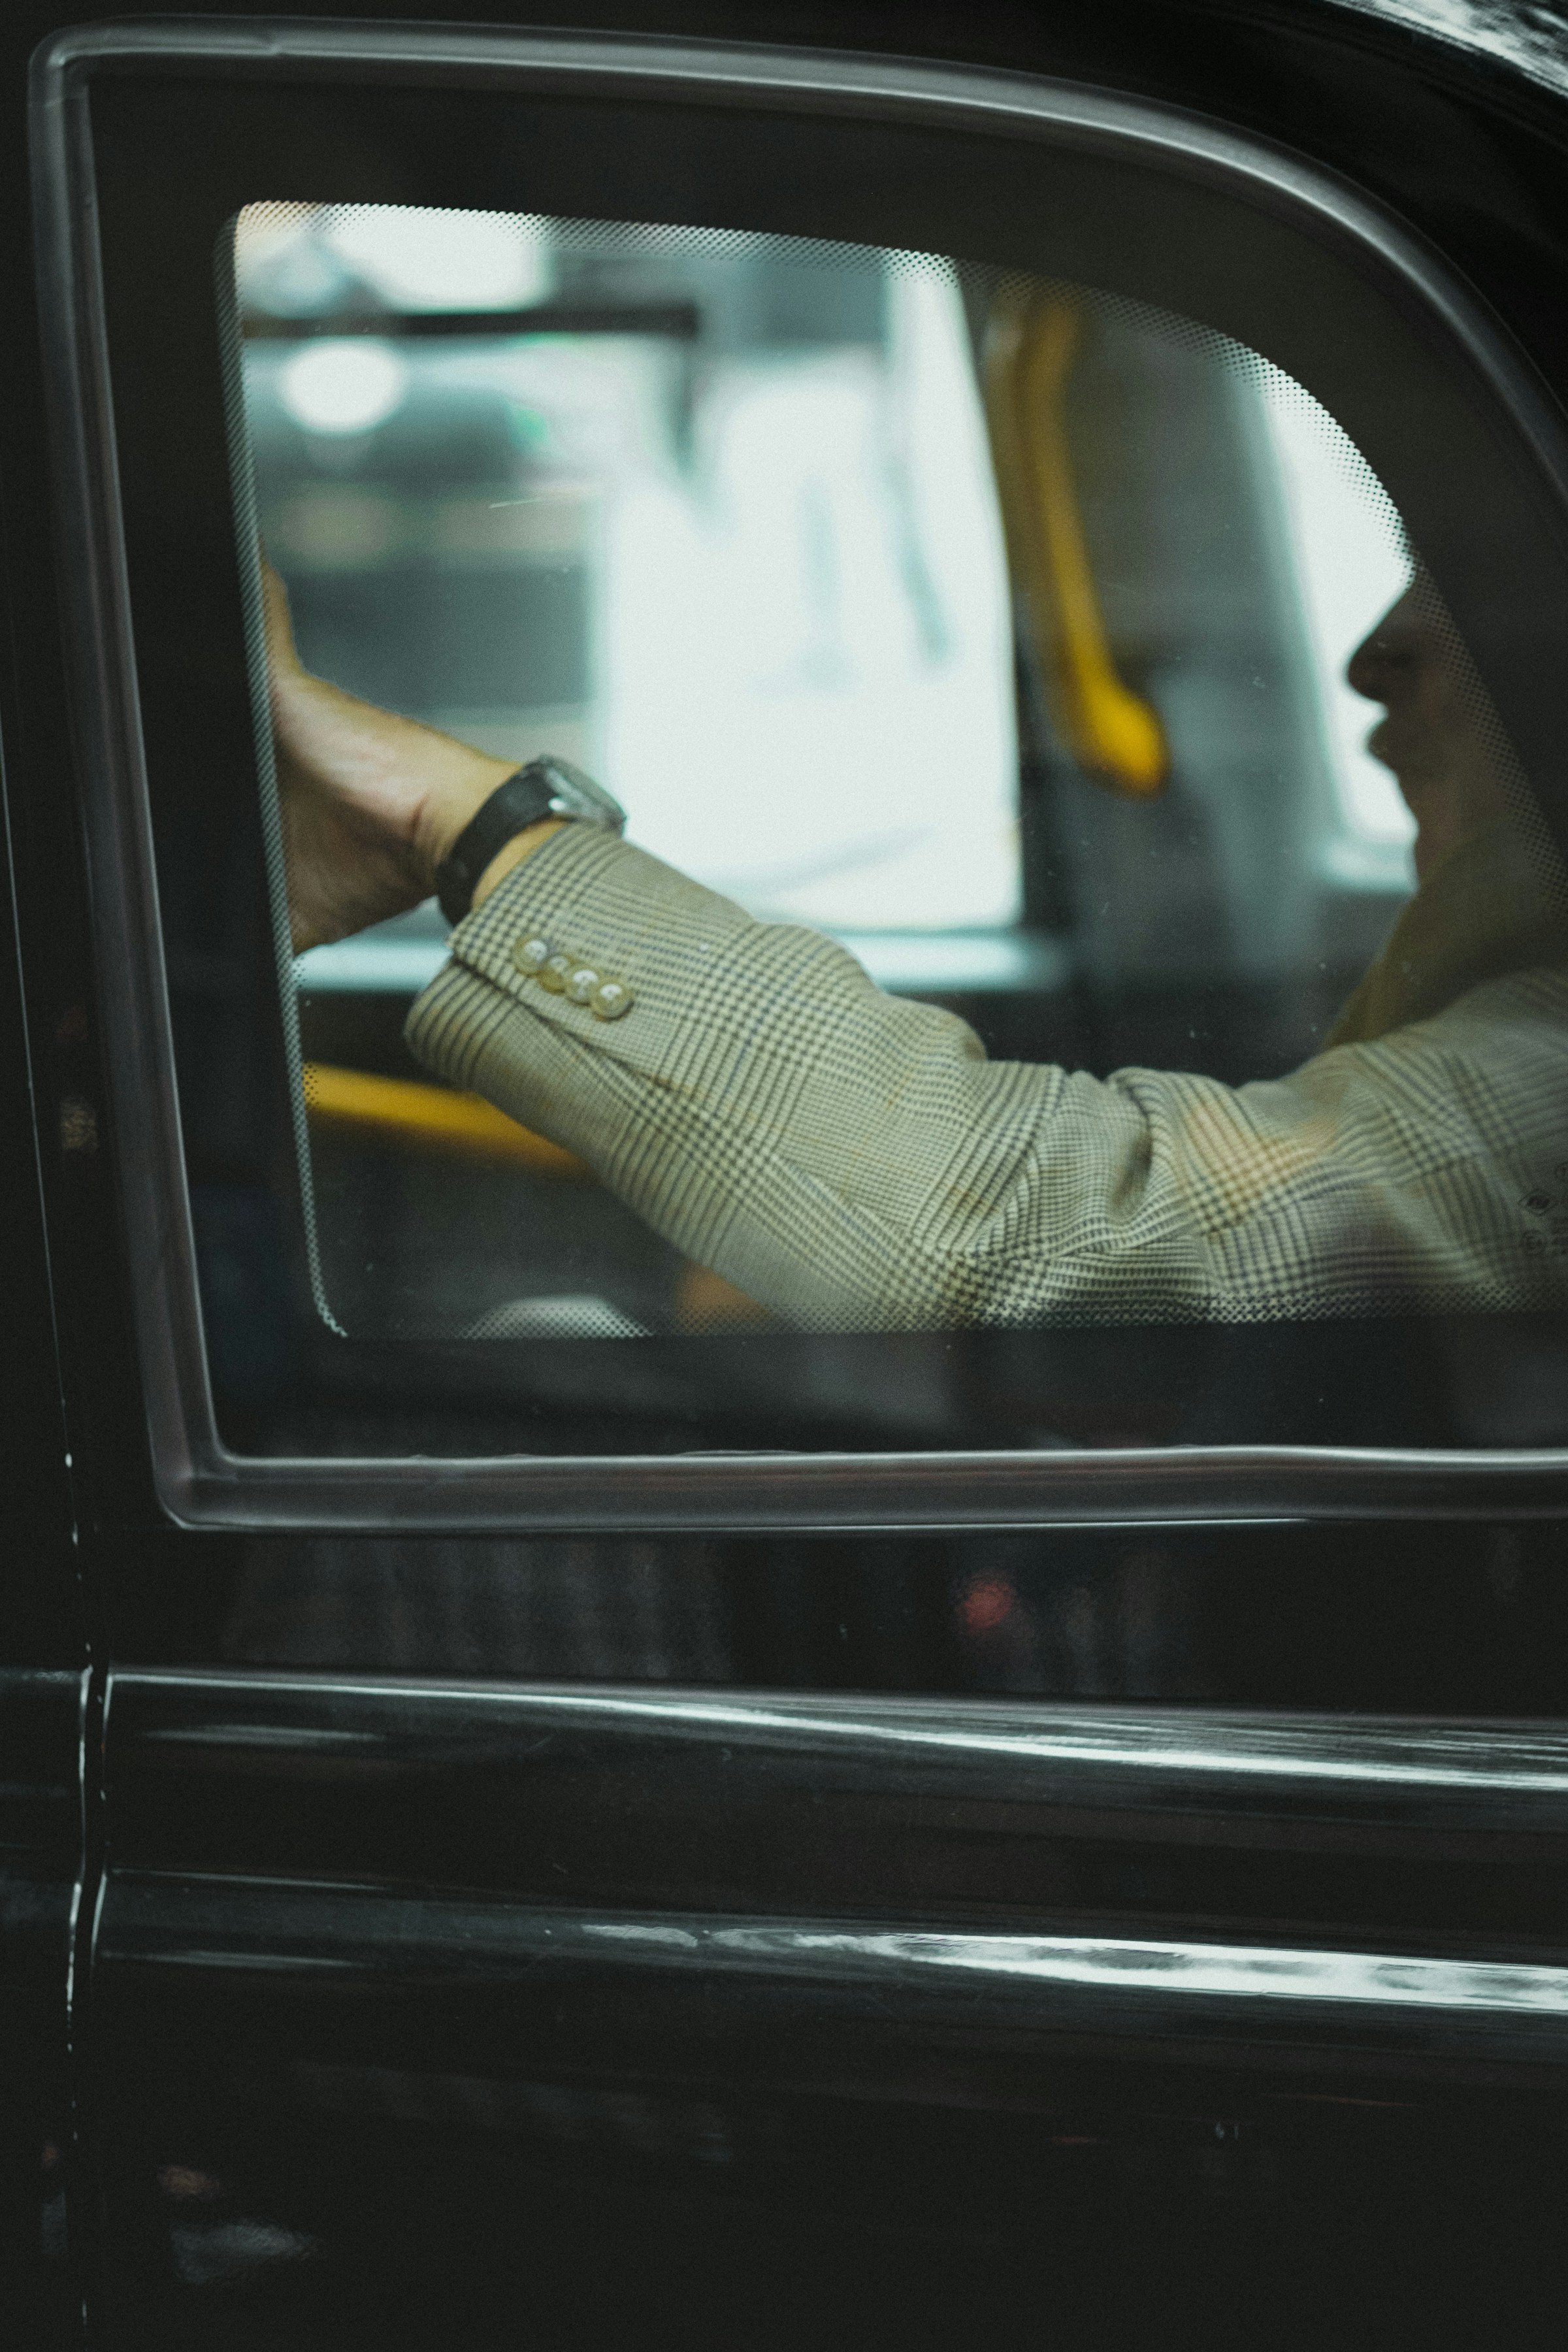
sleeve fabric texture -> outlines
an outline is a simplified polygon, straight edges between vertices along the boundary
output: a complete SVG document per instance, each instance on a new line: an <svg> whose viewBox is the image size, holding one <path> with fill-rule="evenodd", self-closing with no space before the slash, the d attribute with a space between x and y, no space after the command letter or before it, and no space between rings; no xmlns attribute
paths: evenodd
<svg viewBox="0 0 1568 2352"><path fill-rule="evenodd" d="M1481 980L1427 1018L1331 1047L1288 1077L1230 1087L1203 1076L1128 1068L1103 1080L1048 1066L990 1062L968 1025L947 1011L882 993L845 949L803 928L764 923L635 847L584 825L567 825L519 865L454 932L449 961L412 1008L407 1040L426 1066L573 1150L659 1234L793 1325L837 1329L1292 1318L1398 1310L1495 1311L1558 1301L1568 1286L1568 1090L1563 1087L1568 977L1550 962ZM633 1004L615 1022L542 987L512 960L515 947L536 935L626 983Z"/></svg>

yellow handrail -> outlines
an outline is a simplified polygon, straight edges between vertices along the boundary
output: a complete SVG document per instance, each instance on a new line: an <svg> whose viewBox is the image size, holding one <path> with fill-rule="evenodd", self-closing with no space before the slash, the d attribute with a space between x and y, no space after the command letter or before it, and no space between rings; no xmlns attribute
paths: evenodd
<svg viewBox="0 0 1568 2352"><path fill-rule="evenodd" d="M1010 559L1025 599L1058 723L1074 757L1089 774L1125 794L1143 798L1161 792L1169 777L1169 754L1162 722L1149 703L1127 688L1116 673L1085 539L1066 423L1066 394L1083 333L1081 310L1064 296L1001 297L988 322L983 359L985 400Z"/></svg>
<svg viewBox="0 0 1568 2352"><path fill-rule="evenodd" d="M593 1181L593 1171L576 1156L515 1122L479 1096L309 1061L303 1070L306 1109L311 1122L359 1134L364 1138L519 1165L539 1174L573 1181Z"/></svg>

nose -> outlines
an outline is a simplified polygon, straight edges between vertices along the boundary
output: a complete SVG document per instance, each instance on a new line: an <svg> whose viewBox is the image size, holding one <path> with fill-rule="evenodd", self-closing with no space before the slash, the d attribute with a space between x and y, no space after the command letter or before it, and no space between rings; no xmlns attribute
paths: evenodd
<svg viewBox="0 0 1568 2352"><path fill-rule="evenodd" d="M1402 633L1389 626L1392 616L1385 616L1363 641L1347 662L1346 680L1354 691L1368 699L1388 704L1398 692L1401 679L1408 677L1414 665L1414 649Z"/></svg>
<svg viewBox="0 0 1568 2352"><path fill-rule="evenodd" d="M1411 607L1411 592L1406 592L1378 621L1352 655L1346 667L1346 679L1354 691L1369 699L1388 705L1415 670L1419 654L1418 631Z"/></svg>

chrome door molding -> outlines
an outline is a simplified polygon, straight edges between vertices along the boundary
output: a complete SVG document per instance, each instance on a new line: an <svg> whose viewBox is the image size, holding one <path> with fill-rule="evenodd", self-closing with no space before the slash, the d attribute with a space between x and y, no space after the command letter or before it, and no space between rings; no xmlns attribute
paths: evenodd
<svg viewBox="0 0 1568 2352"><path fill-rule="evenodd" d="M1216 2050L1267 2039L1276 2052L1331 2057L1562 2067L1568 2063L1568 1967L1196 1940L937 1931L902 1920L868 1927L850 1917L792 1918L621 1912L596 1915L497 1902L426 1899L285 1884L262 1888L120 1874L108 1880L96 1939L96 1980L113 1999L119 1982L205 1979L243 1993L275 1986L304 1999L323 1990L335 2003L412 1980L434 1999L493 1990L517 2013L533 2004L558 2027L557 2062L581 2066L586 2051L564 2002L585 1995L600 2030L621 1993L640 2017L662 2017L661 1992L740 2007L748 2031L796 2020L804 2000L819 2023L893 2031L915 2042L962 2031L972 2049L1030 2039L1158 2040Z"/></svg>
<svg viewBox="0 0 1568 2352"><path fill-rule="evenodd" d="M111 1676L105 1737L115 1843L96 1932L96 1981L105 1988L206 1983L214 1999L494 1998L511 2014L595 2018L714 2000L741 2036L800 2011L851 2033L869 2023L921 2042L961 2029L975 2046L1152 2037L1181 2049L1265 2042L1304 2061L1561 2065L1568 2062L1568 1732L1562 1726L629 1688L412 1684L374 1677L128 1671ZM1498 1916L1497 1888L1516 1889L1512 1918Z"/></svg>

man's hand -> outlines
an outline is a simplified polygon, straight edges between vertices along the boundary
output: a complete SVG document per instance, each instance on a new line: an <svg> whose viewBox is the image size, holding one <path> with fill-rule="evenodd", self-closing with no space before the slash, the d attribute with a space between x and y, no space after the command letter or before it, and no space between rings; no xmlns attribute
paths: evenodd
<svg viewBox="0 0 1568 2352"><path fill-rule="evenodd" d="M479 808L518 763L482 753L431 729L360 700L303 669L294 645L286 591L277 573L264 562L263 584L271 698L291 928L295 951L336 940L416 906L435 891L435 870ZM487 871L476 902L510 865L556 826L548 820L511 842Z"/></svg>

